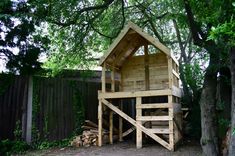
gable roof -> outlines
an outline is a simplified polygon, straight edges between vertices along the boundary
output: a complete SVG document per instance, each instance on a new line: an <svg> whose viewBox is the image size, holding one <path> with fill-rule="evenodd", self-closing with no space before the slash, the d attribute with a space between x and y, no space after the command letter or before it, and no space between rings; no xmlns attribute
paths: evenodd
<svg viewBox="0 0 235 156"><path fill-rule="evenodd" d="M112 57L113 59L109 62L113 62L113 60L117 57L117 53L124 53L121 55L125 55L125 58L127 58L132 52L137 50L141 45L142 42L142 45L147 42L147 43L152 45L159 50L164 53L168 56L172 57L173 55L172 56L169 48L168 48L156 39L143 31L142 29L133 23L132 22L128 22L128 23L121 32L118 36L110 46L108 50L106 52L101 58L99 64L100 65L102 66L104 62L105 62L110 58ZM135 36L131 36L132 34L136 34ZM125 48L125 47L129 47L129 49L127 48ZM172 59L175 61L176 61L176 59ZM123 46L124 47L124 51L123 48Z"/></svg>

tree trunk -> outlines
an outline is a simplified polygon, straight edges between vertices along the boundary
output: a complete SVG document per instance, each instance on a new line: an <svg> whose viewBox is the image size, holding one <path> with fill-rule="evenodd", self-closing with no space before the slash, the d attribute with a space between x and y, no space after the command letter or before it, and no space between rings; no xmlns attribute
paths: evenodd
<svg viewBox="0 0 235 156"><path fill-rule="evenodd" d="M231 49L230 55L231 65L231 77L232 93L231 110L231 134L232 132L231 136L229 148L229 156L234 156L235 154L235 134L233 134L233 132L235 129L235 47L234 47L232 48Z"/></svg>
<svg viewBox="0 0 235 156"><path fill-rule="evenodd" d="M202 129L201 144L203 151L204 155L209 156L215 156L219 155L218 145L217 130L216 108L216 95L217 77L217 73L214 67L215 63L216 65L216 56L210 55L210 60L208 68L206 70L204 82L200 100L201 116L201 127Z"/></svg>
<svg viewBox="0 0 235 156"><path fill-rule="evenodd" d="M179 62L179 69L180 75L180 79L182 83L184 95L183 99L184 97L184 103L187 104L191 109L192 107L192 94L191 94L187 85L187 82L186 81L183 67L182 62Z"/></svg>

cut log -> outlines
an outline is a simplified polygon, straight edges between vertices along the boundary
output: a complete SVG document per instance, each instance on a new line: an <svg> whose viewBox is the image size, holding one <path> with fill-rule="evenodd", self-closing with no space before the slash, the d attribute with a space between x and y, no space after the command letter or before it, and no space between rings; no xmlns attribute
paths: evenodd
<svg viewBox="0 0 235 156"><path fill-rule="evenodd" d="M98 128L98 125L93 122L89 120L85 120L85 124L92 127Z"/></svg>
<svg viewBox="0 0 235 156"><path fill-rule="evenodd" d="M95 145L96 147L98 144L98 128L97 124L94 123L88 120L86 120L84 125L82 127L84 130L82 134L77 136L71 141L71 145L75 147L80 147L82 146L87 147ZM103 139L102 141L104 144L109 142L109 132L107 130L103 129ZM118 136L116 135L112 136L115 137L112 139L117 140L118 138Z"/></svg>

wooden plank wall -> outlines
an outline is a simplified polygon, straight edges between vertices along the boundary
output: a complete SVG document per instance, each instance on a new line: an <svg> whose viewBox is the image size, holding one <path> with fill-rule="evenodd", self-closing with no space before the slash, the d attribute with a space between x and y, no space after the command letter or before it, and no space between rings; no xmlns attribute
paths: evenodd
<svg viewBox="0 0 235 156"><path fill-rule="evenodd" d="M74 87L78 88L79 94L82 98L82 101L85 107L85 118L92 121L97 123L97 117L98 99L97 90L101 90L101 83L96 81L91 83L91 81L87 82L81 81L81 79L59 78L33 77L34 85L34 97L33 104L38 103L38 107L36 118L36 124L35 124L42 136L47 134L43 134L43 130L47 129L48 135L49 140L57 140L65 138L71 135L75 127L75 115L73 111L73 103L75 92L76 92ZM0 97L0 139L7 139L5 138L13 139L14 137L13 133L15 128L15 124L17 120L22 121L22 113L24 98L26 98L25 105L27 101L27 89L24 93L25 87L27 88L28 78L26 77L16 76L12 83ZM45 127L46 120L48 125L49 126ZM36 93L39 96L35 96Z"/></svg>
<svg viewBox="0 0 235 156"><path fill-rule="evenodd" d="M177 87L179 87L179 77L176 76L176 75L173 74L173 85ZM177 75L178 73L178 76L179 76L179 72L179 68L177 64L173 61L172 64L172 68L176 73Z"/></svg>
<svg viewBox="0 0 235 156"><path fill-rule="evenodd" d="M167 89L169 86L168 73L168 69L167 60L168 62L166 55L162 53L158 53L154 55L150 55L149 59L149 63L150 83L150 90L161 89Z"/></svg>
<svg viewBox="0 0 235 156"><path fill-rule="evenodd" d="M138 91L145 90L145 75L144 60L144 56L142 55L140 56L134 56L129 59L123 66L121 70L123 91ZM149 55L149 75L150 81L149 79L150 86L150 90L160 89L164 89L168 88L168 72L167 59L165 54L161 53L155 53L157 54L153 54Z"/></svg>
<svg viewBox="0 0 235 156"><path fill-rule="evenodd" d="M144 57L142 56L132 56L129 61L125 62L121 70L121 80L122 90L125 91L138 91L145 90L145 74L144 61Z"/></svg>

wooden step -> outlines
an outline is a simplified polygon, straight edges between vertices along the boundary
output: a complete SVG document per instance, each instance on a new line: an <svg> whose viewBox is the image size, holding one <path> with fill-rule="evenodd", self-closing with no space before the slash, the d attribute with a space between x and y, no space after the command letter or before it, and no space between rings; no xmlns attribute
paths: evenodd
<svg viewBox="0 0 235 156"><path fill-rule="evenodd" d="M172 104L164 103L153 103L151 104L146 104L136 105L136 108L139 109L150 109L165 108L172 108L173 107Z"/></svg>
<svg viewBox="0 0 235 156"><path fill-rule="evenodd" d="M152 125L151 128L156 129L161 128L159 129L164 128L169 128L169 126L160 125L156 126L157 125Z"/></svg>
<svg viewBox="0 0 235 156"><path fill-rule="evenodd" d="M169 121L151 121L151 125L154 126L169 126Z"/></svg>
<svg viewBox="0 0 235 156"><path fill-rule="evenodd" d="M158 134L169 134L174 132L170 132L169 128L154 128L150 129L147 129L153 133Z"/></svg>
<svg viewBox="0 0 235 156"><path fill-rule="evenodd" d="M138 121L168 121L173 119L169 116L137 116L136 119Z"/></svg>

